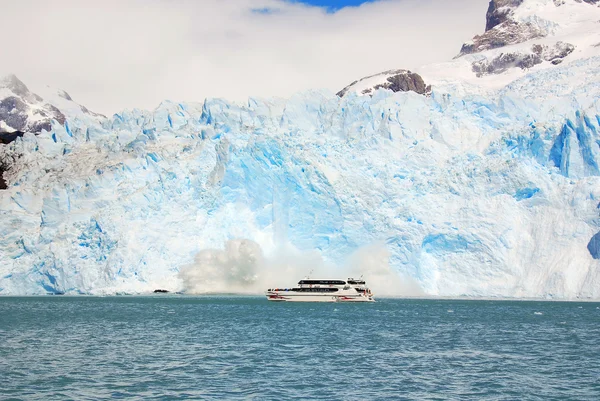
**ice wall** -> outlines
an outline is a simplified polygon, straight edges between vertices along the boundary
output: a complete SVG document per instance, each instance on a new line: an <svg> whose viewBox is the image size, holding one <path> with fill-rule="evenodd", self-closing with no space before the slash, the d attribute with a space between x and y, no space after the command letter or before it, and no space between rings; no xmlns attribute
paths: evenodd
<svg viewBox="0 0 600 401"><path fill-rule="evenodd" d="M202 104L163 102L154 112L124 111L100 123L78 116L36 137L30 134L0 150L0 159L10 160L13 167L5 174L10 188L0 192L0 294L87 293L138 293L160 288L186 290L185 277L194 276L194 288L210 291L190 266L202 265L212 272L206 283L216 280L215 266L224 266L247 277L233 280L239 288L246 282L265 282L264 272L238 248L225 245L251 240L253 254L270 266L268 274L274 285L293 284L300 276L288 277L281 249L293 249L292 255L316 254L321 262L343 275L349 271L349 256L383 243L389 269L419 293L449 296L459 295L562 298L585 297L600 298L600 272L593 238L599 231L600 59L592 58L551 70L530 74L499 91L484 92L462 87L426 96L378 91L373 97L351 95L342 99L321 90L302 93L288 99L252 99L242 105L211 98ZM272 274L274 254L283 267L281 277ZM238 257L210 252L232 248ZM399 285L397 295L406 294L406 288ZM363 271L379 274L371 266Z"/></svg>

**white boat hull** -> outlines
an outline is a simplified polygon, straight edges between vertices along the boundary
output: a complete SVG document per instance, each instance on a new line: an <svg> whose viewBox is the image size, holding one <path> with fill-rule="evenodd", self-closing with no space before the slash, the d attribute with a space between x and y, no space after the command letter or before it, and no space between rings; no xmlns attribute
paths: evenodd
<svg viewBox="0 0 600 401"><path fill-rule="evenodd" d="M266 291L265 294L269 301L280 302L374 302L373 297L359 294L354 291L345 293L345 290L335 294L329 293L304 293L292 291Z"/></svg>

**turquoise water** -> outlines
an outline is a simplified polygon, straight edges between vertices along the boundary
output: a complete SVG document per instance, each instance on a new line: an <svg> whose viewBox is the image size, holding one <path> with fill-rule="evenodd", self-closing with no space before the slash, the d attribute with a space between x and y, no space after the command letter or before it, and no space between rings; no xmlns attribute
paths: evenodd
<svg viewBox="0 0 600 401"><path fill-rule="evenodd" d="M72 399L81 400L106 398L152 400L182 399L305 400L451 400L474 399L499 400L555 399L600 400L600 303L588 303L421 300L381 300L372 304L310 304L268 303L264 298L244 297L197 297L153 296L149 297L66 297L0 298L0 399L46 400L51 399Z"/></svg>

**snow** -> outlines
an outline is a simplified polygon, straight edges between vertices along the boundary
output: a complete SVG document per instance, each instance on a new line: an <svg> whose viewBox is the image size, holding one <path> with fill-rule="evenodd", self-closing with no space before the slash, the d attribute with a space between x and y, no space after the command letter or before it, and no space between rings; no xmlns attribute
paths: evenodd
<svg viewBox="0 0 600 401"><path fill-rule="evenodd" d="M72 118L86 118L90 117L97 121L100 121L105 117L100 115L95 115L95 113L84 112L81 105L72 100L68 99L64 96L68 96L65 91L47 86L43 86L36 89L36 93L43 98L45 103L55 106L64 114L69 116Z"/></svg>
<svg viewBox="0 0 600 401"><path fill-rule="evenodd" d="M55 124L51 132L28 134L0 150L0 160L16 160L16 168L4 173L10 188L0 191L0 294L91 294L146 293L158 288L199 293L224 291L257 292L273 286L292 284L314 269L329 277L364 276L378 295L399 295L573 298L600 299L600 269L597 244L600 225L600 49L583 46L594 41L572 27L581 22L570 13L580 5L568 5L565 19L547 17L550 2L525 0L536 15L559 24L549 44L568 34L579 51L559 66L541 66L478 79L470 70L470 61L507 49L466 56L451 62L423 68L426 82L434 84L431 96L378 90L371 97L350 93L341 99L328 91L307 91L286 99L250 99L246 105L213 98L199 104L164 101L155 111L126 110L106 119L82 112L80 107L53 92L42 96L67 116L65 127ZM598 8L586 5L592 19ZM589 29L589 19L576 26ZM518 17L530 18L529 8Z"/></svg>
<svg viewBox="0 0 600 401"><path fill-rule="evenodd" d="M487 90L498 90L515 80L529 73L555 67L548 63L544 63L527 70L515 68L498 75L491 75L478 78L472 71L472 63L483 58L492 59L503 53L520 52L529 53L533 44L539 44L551 46L560 41L575 45L575 51L565 58L564 64L600 55L600 47L595 46L600 40L600 7L581 2L570 0L557 7L552 0L525 0L521 5L513 10L513 19L522 22L533 22L548 32L548 36L544 38L537 38L521 43L474 54L463 56L452 61L424 66L416 70L428 84L430 84L439 91L450 90L456 90L456 86L472 85L468 91L478 91L484 95Z"/></svg>
<svg viewBox="0 0 600 401"><path fill-rule="evenodd" d="M9 132L14 132L15 130L7 125L6 124L4 121L0 121L0 132L6 132L11 133Z"/></svg>
<svg viewBox="0 0 600 401"><path fill-rule="evenodd" d="M363 78L359 80L355 83L350 85L346 88L348 93L352 92L358 95L364 95L366 94L371 95L374 87L380 85L388 83L387 79L400 73L405 70L391 70Z"/></svg>

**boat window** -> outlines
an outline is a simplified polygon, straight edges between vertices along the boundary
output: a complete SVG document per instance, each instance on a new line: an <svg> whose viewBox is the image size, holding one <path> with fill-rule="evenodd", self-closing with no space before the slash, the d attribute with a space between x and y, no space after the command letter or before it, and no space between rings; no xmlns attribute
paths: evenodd
<svg viewBox="0 0 600 401"><path fill-rule="evenodd" d="M339 280L302 280L298 283L301 285L317 285L321 284L322 285L345 285L346 283L345 281Z"/></svg>
<svg viewBox="0 0 600 401"><path fill-rule="evenodd" d="M349 280L348 283L354 285L362 285L360 284L364 285L365 283L365 281L353 280Z"/></svg>
<svg viewBox="0 0 600 401"><path fill-rule="evenodd" d="M293 291L300 292L312 292L316 293L331 292L337 292L339 288L295 288L291 290Z"/></svg>

